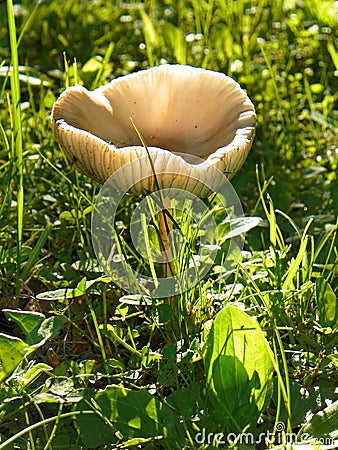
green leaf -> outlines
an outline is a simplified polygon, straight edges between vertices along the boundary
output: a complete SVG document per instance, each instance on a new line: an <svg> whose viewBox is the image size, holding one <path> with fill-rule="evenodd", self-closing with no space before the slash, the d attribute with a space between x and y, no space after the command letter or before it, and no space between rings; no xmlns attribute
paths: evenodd
<svg viewBox="0 0 338 450"><path fill-rule="evenodd" d="M80 402L83 398L83 390L79 389L70 392L66 395L58 395L57 393L49 392L42 392L35 395L34 396L34 401L37 403L76 403Z"/></svg>
<svg viewBox="0 0 338 450"><path fill-rule="evenodd" d="M64 317L60 316L50 317L47 320L43 314L36 312L5 309L3 311L7 317L16 322L23 332L24 332L26 341L29 346L42 345L46 340L56 336L56 335L66 321Z"/></svg>
<svg viewBox="0 0 338 450"><path fill-rule="evenodd" d="M66 317L60 316L54 316L46 319L42 322L38 330L37 331L38 336L40 336L45 341L48 339L54 339L62 327L67 321Z"/></svg>
<svg viewBox="0 0 338 450"><path fill-rule="evenodd" d="M323 327L329 327L337 323L337 300L334 292L327 280L322 277L318 277L316 280L316 299L319 312L319 324Z"/></svg>
<svg viewBox="0 0 338 450"><path fill-rule="evenodd" d="M20 278L24 281L26 281L38 260L40 252L46 241L51 231L51 226L49 225L48 224L41 234L33 249L30 254L27 262L24 266L22 271L20 275Z"/></svg>
<svg viewBox="0 0 338 450"><path fill-rule="evenodd" d="M143 24L143 28L147 44L151 46L152 47L157 48L160 46L161 40L161 36L158 32L151 19L145 11L144 9L140 9L140 13L142 20Z"/></svg>
<svg viewBox="0 0 338 450"><path fill-rule="evenodd" d="M27 350L27 344L20 339L15 337L0 333L0 381L1 381L11 374L16 367L21 362L25 355Z"/></svg>
<svg viewBox="0 0 338 450"><path fill-rule="evenodd" d="M72 298L74 297L73 293L75 289L70 289L62 288L57 290L42 292L36 295L36 298L40 300L47 301L63 301L67 298Z"/></svg>
<svg viewBox="0 0 338 450"><path fill-rule="evenodd" d="M328 402L330 402L338 400L338 390L336 393L334 386L331 386L324 381L318 381L315 385L304 387L300 383L290 379L290 388L292 411L291 421L293 430L294 429L300 426L305 422L306 418L309 414L315 414L326 407ZM287 421L287 410L285 405L281 405L279 421L286 423ZM276 405L278 404L278 382L276 377L275 380L275 388L273 394L273 400Z"/></svg>
<svg viewBox="0 0 338 450"><path fill-rule="evenodd" d="M305 423L298 433L298 437L302 438L304 441L304 436L307 435L307 440L316 439L324 439L324 438L332 440L332 444L334 444L334 439L338 448L338 400L329 406L324 409L311 417L311 419ZM337 448L332 445L331 449L332 448Z"/></svg>
<svg viewBox="0 0 338 450"><path fill-rule="evenodd" d="M273 365L273 355L261 329L258 323L244 312L231 305L226 307L217 314L207 337L204 359L209 396L214 408L218 411L222 411L223 417L231 418L239 433L248 424L255 424L259 414L271 396Z"/></svg>
<svg viewBox="0 0 338 450"><path fill-rule="evenodd" d="M159 324L163 324L167 322L172 319L174 314L173 309L171 306L165 303L163 303L156 306L153 311L154 315L155 315L156 321Z"/></svg>
<svg viewBox="0 0 338 450"><path fill-rule="evenodd" d="M106 367L108 372L110 373L114 373L115 371L122 372L123 372L125 368L123 363L113 358L107 358L105 362L105 367Z"/></svg>
<svg viewBox="0 0 338 450"><path fill-rule="evenodd" d="M37 363L39 364L35 364L27 370L26 369L23 375L21 375L21 379L25 379L24 386L26 386L33 382L41 373L45 373L51 371L52 369L53 368L48 365L43 363Z"/></svg>
<svg viewBox="0 0 338 450"><path fill-rule="evenodd" d="M175 391L166 398L167 403L174 407L180 415L182 415L188 419L197 414L198 410L202 403L201 388L198 382L192 382L185 388L181 388Z"/></svg>
<svg viewBox="0 0 338 450"><path fill-rule="evenodd" d="M131 294L127 295L124 295L119 298L119 302L126 304L133 305L142 306L153 305L154 303L153 299L149 297L139 294Z"/></svg>
<svg viewBox="0 0 338 450"><path fill-rule="evenodd" d="M51 291L48 291L37 294L37 298L41 300L50 301L63 301L67 298L73 299L74 298L80 297L93 285L99 282L108 283L112 280L108 277L103 276L96 279L88 280L87 282L86 278L82 278L78 284L75 288L68 288L70 289L63 288Z"/></svg>
<svg viewBox="0 0 338 450"><path fill-rule="evenodd" d="M221 355L213 362L213 384L217 395L222 394L222 402L219 402L218 398L213 402L217 410L222 409L222 416L227 417L227 420L232 421L237 429L241 431L248 418L258 418L258 409L252 391L254 385L254 381L257 380L256 371L253 375L253 380L250 379L246 370L242 362L235 356ZM236 384L234 386L234 380Z"/></svg>
<svg viewBox="0 0 338 450"><path fill-rule="evenodd" d="M298 253L296 257L297 258L292 258L290 262L290 266L284 276L282 288L283 290L287 290L291 288L292 288L294 278L303 260L306 251L308 240L308 236L304 236L301 241L301 242Z"/></svg>
<svg viewBox="0 0 338 450"><path fill-rule="evenodd" d="M37 403L59 403L63 401L62 397L59 396L55 394L53 394L49 392L41 392L43 393L39 393L34 396L34 401Z"/></svg>
<svg viewBox="0 0 338 450"><path fill-rule="evenodd" d="M36 335L36 331L40 326L45 319L44 315L38 312L26 311L13 310L9 309L4 309L3 311L7 317L13 321L18 325L25 335L27 343L30 345L32 345L36 343L35 337L32 335Z"/></svg>
<svg viewBox="0 0 338 450"><path fill-rule="evenodd" d="M217 242L220 244L226 240L238 236L242 235L249 231L257 226L262 226L265 222L259 217L241 217L239 218L227 219L223 221L221 225L229 224L229 230L226 235L221 237L221 239Z"/></svg>
<svg viewBox="0 0 338 450"><path fill-rule="evenodd" d="M92 72L100 70L102 65L102 60L99 60L97 56L95 56L86 61L82 68L82 72Z"/></svg>
<svg viewBox="0 0 338 450"><path fill-rule="evenodd" d="M183 32L181 28L174 25L167 21L163 26L163 34L165 39L173 49L174 55L176 60L178 64L186 64L187 48L187 42L185 38L185 34Z"/></svg>
<svg viewBox="0 0 338 450"><path fill-rule="evenodd" d="M17 323L25 334L26 342L18 338L0 333L0 381L9 376L22 360L26 356L49 339L56 335L66 321L65 317L57 316L46 319L43 314L35 312L4 309L3 311L7 317ZM46 365L40 365L38 370L33 372L28 376L26 384L32 381L31 377L36 377L40 371L50 368Z"/></svg>
<svg viewBox="0 0 338 450"><path fill-rule="evenodd" d="M46 380L45 384L51 393L61 396L65 396L71 392L74 388L74 383L72 379L68 377L59 376L57 377L51 377Z"/></svg>
<svg viewBox="0 0 338 450"><path fill-rule="evenodd" d="M91 409L95 409L97 415L77 415L75 419L75 424L84 445L89 448L98 446L104 444L112 444L118 442L114 433L118 430L118 434L123 437L123 441L138 438L146 438L158 439L165 437L170 433L176 436L177 432L176 427L180 419L172 411L169 407L163 404L156 398L151 395L146 391L134 391L116 385L108 386L102 391L87 390L86 393L87 402L80 402L75 408L81 411L88 410L89 404Z"/></svg>

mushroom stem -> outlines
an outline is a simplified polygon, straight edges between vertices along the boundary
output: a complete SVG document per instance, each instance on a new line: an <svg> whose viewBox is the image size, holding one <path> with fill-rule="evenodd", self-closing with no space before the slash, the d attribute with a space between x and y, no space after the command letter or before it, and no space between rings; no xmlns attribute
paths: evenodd
<svg viewBox="0 0 338 450"><path fill-rule="evenodd" d="M161 242L163 247L162 260L162 276L166 278L170 276L175 276L176 272L173 262L173 257L172 252L170 246L169 236L173 229L173 225L170 216L172 210L167 208L165 213L163 210L159 211L159 229Z"/></svg>
<svg viewBox="0 0 338 450"><path fill-rule="evenodd" d="M170 234L173 230L172 212L171 205L168 204L168 199L162 199L166 204L165 209L161 209L158 213L159 217L159 230L162 249L162 278L168 278L176 275L176 270L173 261L174 258L169 238ZM169 343L177 342L176 334L178 333L177 319L178 317L178 300L177 296L171 296L167 298L167 304L171 306L172 308L174 319L165 325L165 330L166 336Z"/></svg>

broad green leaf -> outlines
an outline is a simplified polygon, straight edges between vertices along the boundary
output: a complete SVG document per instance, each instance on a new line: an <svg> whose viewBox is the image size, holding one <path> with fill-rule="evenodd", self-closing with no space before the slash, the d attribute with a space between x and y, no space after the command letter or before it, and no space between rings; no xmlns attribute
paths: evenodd
<svg viewBox="0 0 338 450"><path fill-rule="evenodd" d="M37 299L47 301L63 301L67 298L74 298L73 291L75 290L71 289L62 288L57 290L42 292L36 295Z"/></svg>
<svg viewBox="0 0 338 450"><path fill-rule="evenodd" d="M298 433L298 437L304 438L305 434L307 436L307 440L316 439L324 439L324 438L332 440L332 444L334 444L334 440L336 446L332 445L332 449L338 447L338 400L329 406L312 416L310 420L305 423Z"/></svg>
<svg viewBox="0 0 338 450"><path fill-rule="evenodd" d="M52 443L50 446L51 449L58 450L56 449L63 450L79 450L77 434L74 432L74 428L66 421L63 421L62 426L58 425L58 430L56 434L53 439Z"/></svg>
<svg viewBox="0 0 338 450"><path fill-rule="evenodd" d="M40 326L45 319L45 317L42 313L29 311L21 311L17 310L5 309L3 311L7 317L16 323L21 329L25 335L27 344L31 345L36 344L36 342L32 335L36 335L36 331Z"/></svg>
<svg viewBox="0 0 338 450"><path fill-rule="evenodd" d="M185 388L181 388L175 391L166 398L167 403L174 407L179 414L189 419L198 413L198 410L202 403L201 389L200 384L196 382L192 382L190 385Z"/></svg>
<svg viewBox="0 0 338 450"><path fill-rule="evenodd" d="M11 374L24 357L27 351L27 344L20 339L15 337L0 333L0 381L1 381Z"/></svg>
<svg viewBox="0 0 338 450"><path fill-rule="evenodd" d="M319 322L322 327L329 327L333 325L337 322L337 300L334 292L327 280L322 277L318 277L316 280L316 297L317 305L319 312Z"/></svg>
<svg viewBox="0 0 338 450"><path fill-rule="evenodd" d="M26 311L22 311L6 309L4 311L7 317L16 322L23 332L24 332L26 341L29 346L42 345L46 340L56 336L56 335L66 321L64 317L60 316L50 317L46 319L44 315L38 312Z"/></svg>
<svg viewBox="0 0 338 450"><path fill-rule="evenodd" d="M265 405L270 396L272 387L273 355L261 329L258 323L244 312L231 305L226 307L217 314L208 334L206 341L204 360L209 395L214 407L218 404L218 410L223 412L225 416L231 417L239 432L248 424L255 424L259 414Z"/></svg>
<svg viewBox="0 0 338 450"><path fill-rule="evenodd" d="M66 317L60 316L54 316L48 318L43 321L37 331L37 335L44 341L48 339L54 339L62 327L67 321Z"/></svg>
<svg viewBox="0 0 338 450"><path fill-rule="evenodd" d="M66 299L71 299L76 298L81 296L93 285L99 282L108 283L112 280L108 277L103 276L96 279L88 280L87 282L86 278L81 279L77 286L69 289L63 288L51 291L48 291L37 294L37 298L41 300L50 301L63 301Z"/></svg>
<svg viewBox="0 0 338 450"><path fill-rule="evenodd" d="M115 432L117 431L123 441L138 438L158 438L165 437L169 434L177 434L176 426L178 425L179 419L168 406L164 405L156 398L146 391L134 391L116 385L108 386L102 391L87 390L86 393L87 402L81 402L76 406L76 410L84 411L90 409L96 411L96 415L77 415L75 419L75 424L84 445L89 448L98 446L104 444L113 444L117 442Z"/></svg>
<svg viewBox="0 0 338 450"><path fill-rule="evenodd" d="M163 303L156 306L153 311L154 315L155 315L156 321L159 324L163 324L167 322L172 319L174 314L173 309L171 306L166 303Z"/></svg>
<svg viewBox="0 0 338 450"><path fill-rule="evenodd" d="M83 398L83 390L80 389L69 392L66 396L62 395L58 395L57 393L47 392L42 392L35 395L34 396L34 401L37 403L76 403L80 402Z"/></svg>
<svg viewBox="0 0 338 450"><path fill-rule="evenodd" d="M222 410L222 416L225 416L230 422L234 422L234 426L240 431L243 429L243 425L246 425L248 418L258 418L258 410L255 399L252 392L255 385L255 379L257 382L256 371L251 380L242 362L236 356L221 355L213 362L213 383L215 391L218 396L222 393L222 400L220 403L218 398L213 401L214 406ZM234 389L234 380L236 380L236 389Z"/></svg>
<svg viewBox="0 0 338 450"><path fill-rule="evenodd" d="M74 388L74 383L72 379L68 377L59 376L57 377L51 377L46 380L45 384L51 393L61 396L65 396L71 392Z"/></svg>

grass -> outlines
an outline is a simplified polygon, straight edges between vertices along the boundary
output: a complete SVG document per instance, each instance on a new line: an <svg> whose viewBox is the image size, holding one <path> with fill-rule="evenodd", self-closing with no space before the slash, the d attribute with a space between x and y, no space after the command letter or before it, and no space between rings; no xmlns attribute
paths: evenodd
<svg viewBox="0 0 338 450"><path fill-rule="evenodd" d="M12 163L15 167L17 172L17 253L16 259L17 263L17 283L19 283L20 277L20 270L22 247L23 223L24 192L23 183L23 152L21 124L20 99L19 63L17 47L16 30L12 2L7 2L8 18L8 26L10 45L11 55L12 59L11 63L12 72L10 77L11 85L11 103L12 107L11 116L12 140L11 142L12 152Z"/></svg>
<svg viewBox="0 0 338 450"><path fill-rule="evenodd" d="M334 2L304 1L301 7L297 2L241 1L148 0L141 2L24 1L16 5L0 2L0 175L0 449L153 448L287 448L288 438L306 434L322 444L337 448L337 325L338 256L337 247L338 186L337 177L337 24ZM52 105L64 88L78 82L91 90L115 77L165 62L189 64L228 73L246 89L256 108L258 121L255 143L245 165L232 181L245 211L245 245L230 248L237 265L226 265L229 223L217 201L209 200L221 242L208 276L191 289L176 296L174 315L171 298L152 301L144 294L130 295L107 278L95 263L90 220L100 187L75 171L66 160L53 138L49 118ZM121 255L132 250L128 228L136 202L127 196L118 208L117 234ZM188 242L174 266L178 272L189 265L197 237L182 220L182 212L171 212L174 226ZM147 264L135 252L131 263L148 274L161 276L161 264ZM144 246L160 248L159 224L155 216Z"/></svg>

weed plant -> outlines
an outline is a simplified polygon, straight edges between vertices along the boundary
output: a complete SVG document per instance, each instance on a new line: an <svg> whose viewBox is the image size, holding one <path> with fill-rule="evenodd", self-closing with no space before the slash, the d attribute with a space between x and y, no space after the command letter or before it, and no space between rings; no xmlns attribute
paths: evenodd
<svg viewBox="0 0 338 450"><path fill-rule="evenodd" d="M291 440L308 448L338 448L337 335L338 325L337 284L338 264L337 239L338 194L337 105L338 48L337 2L314 0L295 1L243 0L146 0L142 2L61 0L23 1L14 5L8 0L0 5L0 449L157 448L169 449L256 448L290 449ZM73 170L53 138L49 116L54 101L65 88L78 82L91 90L119 76L162 63L188 64L223 72L233 77L246 89L257 110L256 141L245 165L232 181L248 218L245 242L238 265L230 270L224 266L226 238L207 277L190 290L178 296L176 312L168 301L149 302L145 296L131 296L112 283L96 264L91 241L90 219L100 186ZM118 212L120 231L128 225L136 199L126 198ZM122 243L122 253L130 245L127 238ZM178 265L188 264L186 253ZM217 223L226 235L222 219Z"/></svg>

